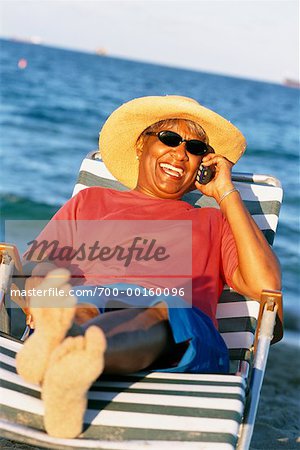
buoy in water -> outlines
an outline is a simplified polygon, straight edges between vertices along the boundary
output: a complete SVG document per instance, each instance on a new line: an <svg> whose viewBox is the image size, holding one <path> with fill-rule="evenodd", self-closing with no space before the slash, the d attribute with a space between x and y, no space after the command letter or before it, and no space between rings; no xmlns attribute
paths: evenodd
<svg viewBox="0 0 300 450"><path fill-rule="evenodd" d="M23 58L18 61L18 65L19 69L24 69L26 68L28 64L26 59Z"/></svg>

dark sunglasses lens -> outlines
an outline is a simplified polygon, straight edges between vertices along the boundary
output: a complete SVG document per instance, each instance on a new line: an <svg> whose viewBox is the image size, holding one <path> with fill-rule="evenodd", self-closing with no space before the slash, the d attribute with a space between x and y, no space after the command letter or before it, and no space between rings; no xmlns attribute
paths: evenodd
<svg viewBox="0 0 300 450"><path fill-rule="evenodd" d="M186 148L188 152L194 155L198 155L198 156L206 154L208 152L208 148L206 144L203 142L199 140L190 140L186 142Z"/></svg>
<svg viewBox="0 0 300 450"><path fill-rule="evenodd" d="M174 132L170 131L163 131L159 133L158 136L161 142L166 145L172 147L177 147L181 142L181 136Z"/></svg>

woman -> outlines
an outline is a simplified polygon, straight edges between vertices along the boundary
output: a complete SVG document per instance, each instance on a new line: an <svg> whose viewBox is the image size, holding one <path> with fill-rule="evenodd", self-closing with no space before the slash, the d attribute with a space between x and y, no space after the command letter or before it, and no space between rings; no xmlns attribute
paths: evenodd
<svg viewBox="0 0 300 450"><path fill-rule="evenodd" d="M129 221L133 225L144 219L154 224L160 220L190 221L192 225L192 307L184 299L176 297L176 308L170 298L162 296L151 297L151 301L138 308L125 308L125 306L140 306L140 299L124 297L124 273L117 277L113 286L120 291L118 309L111 308L110 298L102 306L102 312L79 326L72 323L76 313L74 296L69 295L71 286L67 284L69 274L64 268L51 272L39 287L46 292L49 287L59 287L66 295L61 307L42 308L34 296L31 300L31 311L35 320L36 330L17 357L17 371L28 381L40 383L45 404L45 425L48 432L54 436L75 437L81 432L83 416L86 406L86 392L93 381L102 373L127 373L151 367L157 370L197 372L226 372L228 368L228 354L224 343L216 328L215 312L219 296L225 282L241 293L253 298L259 298L262 289L280 289L280 271L277 260L262 234L244 207L238 191L231 182L231 167L245 151L245 138L230 122L191 99L177 96L138 98L121 106L108 119L102 129L99 140L102 157L107 167L115 177L131 190L125 193L96 187L84 190L64 205L38 239L57 238L63 248L79 248L83 235L93 234L81 228L81 223L107 224L106 220ZM104 264L83 257L76 265L75 275L84 274L86 284L109 284L101 276ZM195 209L180 199L185 193L195 188L217 200L221 211L211 208ZM200 164L214 169L214 178L205 186L195 181ZM54 266L48 262L34 267L33 276L43 275ZM135 285L150 289L151 281L137 278ZM175 240L185 243L186 235L178 233ZM115 262L109 266L109 275L117 275L111 272ZM31 253L31 260L40 260ZM59 231L53 225L60 225Z"/></svg>

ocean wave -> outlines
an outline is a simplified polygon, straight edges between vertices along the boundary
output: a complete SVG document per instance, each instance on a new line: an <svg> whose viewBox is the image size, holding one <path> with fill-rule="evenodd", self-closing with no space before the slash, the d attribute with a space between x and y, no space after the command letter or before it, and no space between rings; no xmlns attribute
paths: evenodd
<svg viewBox="0 0 300 450"><path fill-rule="evenodd" d="M27 197L24 197L13 194L4 194L0 196L1 216L7 220L18 219L26 220L31 219L31 220L38 219L36 220L43 219L47 220L51 218L56 212L59 209L60 205L53 205L41 202L35 201Z"/></svg>

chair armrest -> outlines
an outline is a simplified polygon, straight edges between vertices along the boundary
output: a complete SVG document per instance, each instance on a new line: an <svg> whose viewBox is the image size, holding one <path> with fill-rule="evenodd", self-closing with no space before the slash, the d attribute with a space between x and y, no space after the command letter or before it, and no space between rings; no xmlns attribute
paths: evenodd
<svg viewBox="0 0 300 450"><path fill-rule="evenodd" d="M265 308L270 311L274 311L276 307L276 319L274 328L273 337L271 341L271 344L278 342L282 339L283 335L283 317L282 296L282 292L280 291L267 290L263 290L261 295L260 304L260 308L259 312L256 332L254 346L254 352L256 351L260 329L261 327L262 318Z"/></svg>

